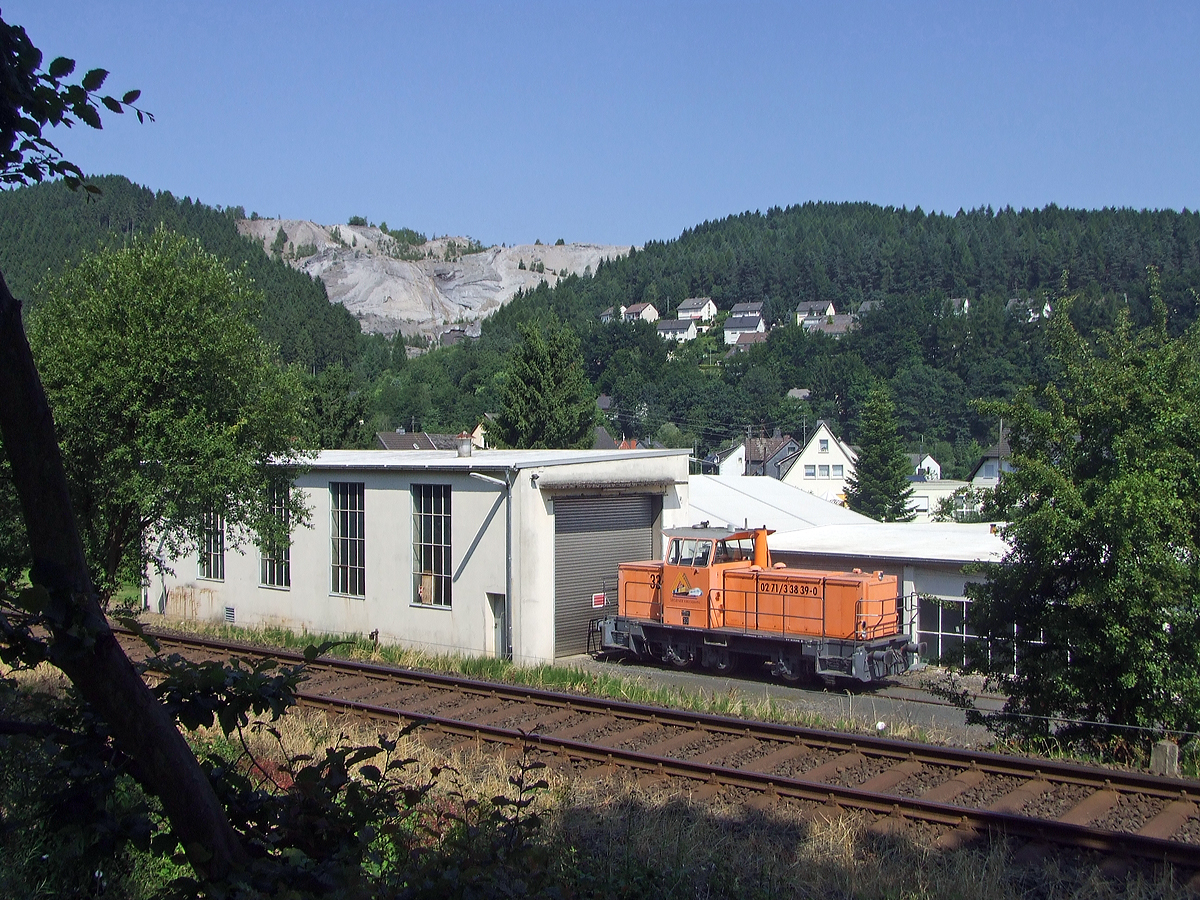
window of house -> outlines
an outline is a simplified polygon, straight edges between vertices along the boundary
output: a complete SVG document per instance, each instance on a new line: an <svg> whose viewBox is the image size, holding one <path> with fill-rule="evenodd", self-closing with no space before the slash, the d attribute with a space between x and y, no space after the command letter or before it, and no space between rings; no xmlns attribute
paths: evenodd
<svg viewBox="0 0 1200 900"><path fill-rule="evenodd" d="M832 465L832 474L834 478L843 478L844 474L844 469L843 465Z"/></svg>
<svg viewBox="0 0 1200 900"><path fill-rule="evenodd" d="M986 478L993 478L997 477L997 467L995 461L987 461L983 467L983 476Z"/></svg>
<svg viewBox="0 0 1200 900"><path fill-rule="evenodd" d="M260 584L272 587L290 587L290 539L277 541L265 539L260 548ZM285 483L273 484L268 501L268 515L280 524L285 532L290 535L290 516L287 506L287 502L290 486Z"/></svg>
<svg viewBox="0 0 1200 900"><path fill-rule="evenodd" d="M365 487L364 483L330 482L331 510L332 578L331 589L332 593L356 596L365 596Z"/></svg>
<svg viewBox="0 0 1200 900"><path fill-rule="evenodd" d="M215 580L224 580L224 552L225 548L223 515L215 512L205 512L202 517L199 544L198 577Z"/></svg>
<svg viewBox="0 0 1200 900"><path fill-rule="evenodd" d="M819 453L829 453L829 439L819 439Z"/></svg>
<svg viewBox="0 0 1200 900"><path fill-rule="evenodd" d="M450 607L452 598L451 579L451 489L449 485L412 485L413 515L413 604Z"/></svg>
<svg viewBox="0 0 1200 900"><path fill-rule="evenodd" d="M830 474L830 466L826 464L827 465L819 465L819 476L822 478L828 478Z"/></svg>
<svg viewBox="0 0 1200 900"><path fill-rule="evenodd" d="M809 478L816 478L816 465L804 465L804 477Z"/></svg>

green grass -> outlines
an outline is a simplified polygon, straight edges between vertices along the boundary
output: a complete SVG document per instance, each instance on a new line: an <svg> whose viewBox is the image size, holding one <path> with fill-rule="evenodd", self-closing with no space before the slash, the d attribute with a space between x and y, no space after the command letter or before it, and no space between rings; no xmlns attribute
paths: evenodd
<svg viewBox="0 0 1200 900"><path fill-rule="evenodd" d="M863 723L835 720L777 704L770 699L748 701L734 692L697 691L678 687L653 686L636 679L586 671L576 667L550 664L523 666L502 659L451 654L436 654L389 645L377 645L360 635L340 636L293 631L277 627L250 628L213 622L171 622L169 628L259 646L301 651L309 645L331 642L339 642L326 656L362 661L379 662L423 671L464 676L484 681L572 693L672 709L715 714L829 730L866 732ZM893 737L922 741L930 739L927 733L916 728L904 733L891 733ZM144 620L147 625L157 625L157 616Z"/></svg>

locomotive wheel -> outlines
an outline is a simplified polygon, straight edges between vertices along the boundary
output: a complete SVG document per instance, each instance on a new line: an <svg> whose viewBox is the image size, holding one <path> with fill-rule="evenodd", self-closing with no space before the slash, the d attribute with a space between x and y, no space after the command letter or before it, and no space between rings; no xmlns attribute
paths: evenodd
<svg viewBox="0 0 1200 900"><path fill-rule="evenodd" d="M737 653L728 653L719 655L712 668L715 673L725 675L733 674L741 668L742 659Z"/></svg>
<svg viewBox="0 0 1200 900"><path fill-rule="evenodd" d="M693 661L691 654L685 655L678 653L674 647L668 645L664 650L661 657L664 663L666 663L677 669L687 669L692 665Z"/></svg>

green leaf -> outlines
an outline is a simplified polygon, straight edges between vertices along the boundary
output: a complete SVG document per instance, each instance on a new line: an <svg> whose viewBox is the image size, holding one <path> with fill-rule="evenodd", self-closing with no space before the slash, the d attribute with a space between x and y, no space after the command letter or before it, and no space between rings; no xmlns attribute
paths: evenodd
<svg viewBox="0 0 1200 900"><path fill-rule="evenodd" d="M82 85L86 91L93 92L99 90L109 74L107 70L98 68L87 71L82 81Z"/></svg>
<svg viewBox="0 0 1200 900"><path fill-rule="evenodd" d="M75 69L75 60L64 57L58 57L51 62L48 71L49 76L56 80L63 78L70 74Z"/></svg>
<svg viewBox="0 0 1200 900"><path fill-rule="evenodd" d="M76 108L75 112L83 122L93 128L98 130L102 129L102 123L99 114L93 106L81 105Z"/></svg>
<svg viewBox="0 0 1200 900"><path fill-rule="evenodd" d="M41 585L34 585L20 591L17 602L20 607L31 613L42 613L50 603L50 596L47 590Z"/></svg>

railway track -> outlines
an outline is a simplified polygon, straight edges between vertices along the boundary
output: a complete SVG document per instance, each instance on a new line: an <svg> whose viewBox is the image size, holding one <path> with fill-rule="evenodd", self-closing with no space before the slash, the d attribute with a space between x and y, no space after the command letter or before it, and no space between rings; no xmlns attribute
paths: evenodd
<svg viewBox="0 0 1200 900"><path fill-rule="evenodd" d="M817 814L859 809L875 816L871 829L891 832L922 821L942 828L937 845L950 848L984 835L1000 833L1029 841L1029 847L1064 846L1200 869L1200 782L1038 759L1032 759L671 710L349 661L325 659L312 663L299 701L304 705L394 722L420 720L425 738L447 744L528 744L560 767L581 770L629 769L647 779L685 779L698 800L720 793L740 795L757 808L780 803L803 803ZM194 658L271 657L288 662L302 662L302 655L195 637L154 633L165 648ZM121 636L127 647L145 647L129 635Z"/></svg>

